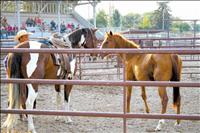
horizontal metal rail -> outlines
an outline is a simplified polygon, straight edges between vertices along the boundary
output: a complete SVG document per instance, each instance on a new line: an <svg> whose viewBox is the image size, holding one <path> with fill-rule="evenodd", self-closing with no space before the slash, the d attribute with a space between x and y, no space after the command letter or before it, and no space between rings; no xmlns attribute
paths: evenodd
<svg viewBox="0 0 200 133"><path fill-rule="evenodd" d="M137 40L148 41L152 41L159 40L157 41L162 40L167 40L171 41L174 40L172 41L181 40L200 40L200 37L186 37L182 38L184 37L180 38L178 37L164 38L130 38L126 37L130 40Z"/></svg>
<svg viewBox="0 0 200 133"><path fill-rule="evenodd" d="M40 84L59 84L76 85L91 85L108 86L160 86L179 87L200 87L200 83L198 82L178 82L160 81L111 81L93 80L64 80L58 79L60 80L52 79L14 79L16 78L9 79L5 78L1 78L1 83L23 83Z"/></svg>
<svg viewBox="0 0 200 133"><path fill-rule="evenodd" d="M198 49L194 49L190 48L186 49L127 49L129 48L123 49L109 49L111 48L105 49L51 49L47 48L37 49L19 48L1 48L1 53L15 52L16 53L51 53L75 53L79 54L88 53L92 53L109 54L123 54L121 53L128 54L200 54L200 48Z"/></svg>
<svg viewBox="0 0 200 133"><path fill-rule="evenodd" d="M135 113L125 113L127 114L115 112L110 113L98 112L87 112L79 111L81 112L76 111L70 112L65 111L51 110L29 110L11 109L13 110L7 109L0 109L1 113L21 114L46 115L52 115L69 116L75 116L92 117L104 117L121 118L134 118L151 119L172 119L189 120L200 120L200 116L198 115L189 115L181 114L177 115L173 114L153 114Z"/></svg>
<svg viewBox="0 0 200 133"><path fill-rule="evenodd" d="M173 37L169 38L130 38L128 39L135 40L200 40L200 37ZM15 40L13 39L1 39L0 43L1 42L12 42ZM36 40L47 39L49 38L42 37L38 37L36 38L30 38L30 40ZM104 40L99 40L102 41Z"/></svg>
<svg viewBox="0 0 200 133"><path fill-rule="evenodd" d="M186 46L182 45L180 45L176 46L173 45L169 46L143 46L140 48L144 48L142 49L147 48L199 48L200 46L200 45L184 45Z"/></svg>
<svg viewBox="0 0 200 133"><path fill-rule="evenodd" d="M118 67L112 66L110 67L85 67L80 69L83 70L91 70L104 69L115 69ZM186 65L188 66L182 66L183 70L184 68L187 69L185 68L199 69L200 67L200 66L196 65L197 66L192 66ZM78 67L77 70L80 70ZM121 68L123 67L119 67L117 68ZM106 63L105 61L104 63ZM84 61L84 63L85 63L85 62Z"/></svg>
<svg viewBox="0 0 200 133"><path fill-rule="evenodd" d="M82 77L87 76L106 76L104 75L108 76L113 75L118 75L115 73L104 73L90 74L85 74L83 71L81 75ZM200 72L182 72L183 75L199 75L200 73ZM120 77L120 74L124 74L123 73L119 73L119 75Z"/></svg>

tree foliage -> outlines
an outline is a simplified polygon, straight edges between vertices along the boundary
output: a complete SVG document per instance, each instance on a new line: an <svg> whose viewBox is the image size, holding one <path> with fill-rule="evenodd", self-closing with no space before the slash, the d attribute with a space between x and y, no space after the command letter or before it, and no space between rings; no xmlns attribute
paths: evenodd
<svg viewBox="0 0 200 133"><path fill-rule="evenodd" d="M128 14L122 17L122 26L125 28L137 28L139 23L141 20L141 16L139 14L129 13Z"/></svg>
<svg viewBox="0 0 200 133"><path fill-rule="evenodd" d="M165 28L163 29L166 30L168 29L170 25L170 21L164 21L164 28L163 25L163 19L166 20L167 20L171 18L171 14L170 13L171 11L169 6L168 5L169 2L157 2L158 6L159 6L157 10L155 10L153 16L153 20L152 18L153 23L152 23L154 28L159 29Z"/></svg>
<svg viewBox="0 0 200 133"><path fill-rule="evenodd" d="M196 31L199 32L200 32L200 24L197 24L196 27Z"/></svg>
<svg viewBox="0 0 200 133"><path fill-rule="evenodd" d="M101 10L97 13L96 18L96 23L98 28L100 28L107 27L108 23L108 16L104 10Z"/></svg>
<svg viewBox="0 0 200 133"><path fill-rule="evenodd" d="M188 23L184 22L176 21L178 22L174 22L171 27L171 30L175 32L181 32L181 33L186 31L190 31L191 29L191 27Z"/></svg>
<svg viewBox="0 0 200 133"><path fill-rule="evenodd" d="M121 21L121 16L118 10L116 9L115 8L113 15L112 13L111 23L113 27L120 27Z"/></svg>
<svg viewBox="0 0 200 133"><path fill-rule="evenodd" d="M150 29L151 27L151 25L149 17L146 15L145 14L142 20L139 24L139 27L137 28L142 29Z"/></svg>

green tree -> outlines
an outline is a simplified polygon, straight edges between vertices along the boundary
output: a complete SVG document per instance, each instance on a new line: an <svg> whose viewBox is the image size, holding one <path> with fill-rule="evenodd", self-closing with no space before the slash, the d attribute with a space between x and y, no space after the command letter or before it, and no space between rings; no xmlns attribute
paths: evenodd
<svg viewBox="0 0 200 133"><path fill-rule="evenodd" d="M165 30L169 28L170 24L170 21L164 21L164 28L163 26L163 19L165 20L169 20L171 17L170 11L171 12L169 5L168 7L168 3L170 2L157 2L158 6L159 6L157 10L154 11L153 17L152 21L153 19L153 27L157 29L162 29L163 27Z"/></svg>
<svg viewBox="0 0 200 133"><path fill-rule="evenodd" d="M171 24L173 25L170 27L172 27L171 30L175 32L179 32L178 31L182 33L183 32L190 31L191 29L190 25L189 24L185 22L178 21Z"/></svg>
<svg viewBox="0 0 200 133"><path fill-rule="evenodd" d="M151 27L151 25L149 17L146 15L144 15L143 19L140 23L139 25L139 29L150 29Z"/></svg>
<svg viewBox="0 0 200 133"><path fill-rule="evenodd" d="M141 16L139 14L129 13L128 14L122 17L122 23L123 29L131 28L134 27L132 28L137 28L139 23L140 23L141 19Z"/></svg>
<svg viewBox="0 0 200 133"><path fill-rule="evenodd" d="M190 25L188 23L184 22L185 23L181 23L180 28L180 32L190 31L191 29Z"/></svg>
<svg viewBox="0 0 200 133"><path fill-rule="evenodd" d="M107 27L108 23L108 16L104 10L101 10L97 13L96 18L96 23L98 28L100 28Z"/></svg>
<svg viewBox="0 0 200 133"><path fill-rule="evenodd" d="M196 27L196 31L199 32L200 32L200 24L197 24Z"/></svg>
<svg viewBox="0 0 200 133"><path fill-rule="evenodd" d="M113 15L112 13L111 23L113 27L120 27L121 21L121 16L118 10L116 9L115 8Z"/></svg>

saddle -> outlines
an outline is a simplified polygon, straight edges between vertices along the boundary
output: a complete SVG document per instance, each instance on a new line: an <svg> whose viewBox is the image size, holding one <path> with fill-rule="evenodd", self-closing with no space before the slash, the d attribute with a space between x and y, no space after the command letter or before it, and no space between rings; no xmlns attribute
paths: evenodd
<svg viewBox="0 0 200 133"><path fill-rule="evenodd" d="M70 62L69 55L67 54L61 54L55 53L51 53L52 59L53 59L53 63L58 66L60 70L57 76L57 77L61 79L65 79L67 74L67 77L71 72L70 66ZM59 33L55 33L49 38L51 39L39 41L40 42L47 45L50 48L55 48L60 49L67 48L71 48L71 45L65 42L64 41L62 37L57 34Z"/></svg>

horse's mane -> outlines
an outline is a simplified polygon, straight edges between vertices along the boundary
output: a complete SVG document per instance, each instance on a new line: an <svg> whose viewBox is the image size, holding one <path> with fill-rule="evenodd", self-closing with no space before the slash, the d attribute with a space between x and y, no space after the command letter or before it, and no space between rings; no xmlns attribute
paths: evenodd
<svg viewBox="0 0 200 133"><path fill-rule="evenodd" d="M121 44L126 45L128 45L124 47L133 48L140 48L140 46L134 42L130 40L129 40L124 37L119 33L116 33L112 35L116 37L114 38L116 38L118 43Z"/></svg>

